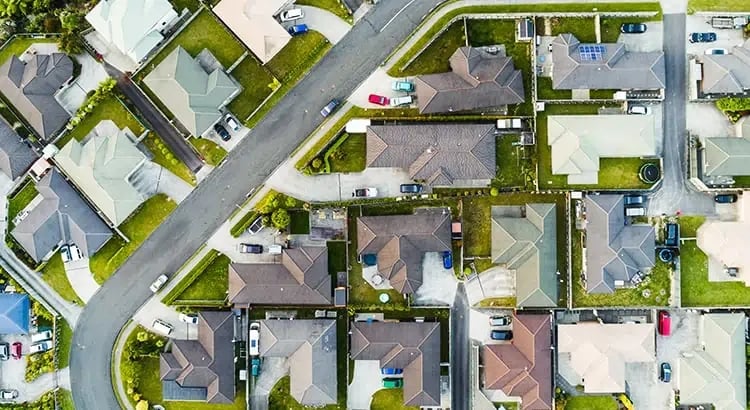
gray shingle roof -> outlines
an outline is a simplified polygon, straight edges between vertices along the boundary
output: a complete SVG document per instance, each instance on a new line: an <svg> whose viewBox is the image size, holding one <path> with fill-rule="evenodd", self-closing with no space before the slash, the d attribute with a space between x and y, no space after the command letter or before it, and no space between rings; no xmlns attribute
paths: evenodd
<svg viewBox="0 0 750 410"><path fill-rule="evenodd" d="M6 123L4 119L0 119L0 170L13 180L25 174L28 169L37 158L37 156L31 148L23 142L19 135Z"/></svg>
<svg viewBox="0 0 750 410"><path fill-rule="evenodd" d="M601 58L594 61L582 59L579 50L579 46L588 46L588 44L582 44L574 35L568 33L557 36L552 42L553 74L553 89L661 89L665 87L664 53L660 51L654 52L627 52L623 43L614 43L598 44L606 49Z"/></svg>
<svg viewBox="0 0 750 410"><path fill-rule="evenodd" d="M624 206L624 197L620 195L594 195L585 197L586 217L587 221L586 230L586 275L587 289L589 293L614 293L616 280L629 281L637 271L653 267L655 263L655 231L653 226L646 224L637 224L625 225Z"/></svg>
<svg viewBox="0 0 750 410"><path fill-rule="evenodd" d="M415 83L420 114L466 111L523 103L525 99L523 77L520 70L515 69L512 58L505 55L504 50L493 55L479 48L469 47L459 47L449 59L452 72L417 76Z"/></svg>
<svg viewBox="0 0 750 410"><path fill-rule="evenodd" d="M267 320L261 321L259 349L261 357L279 357L288 358L290 362L290 394L301 404L307 406L321 406L337 403L337 336L336 321L329 319L317 319L313 320Z"/></svg>
<svg viewBox="0 0 750 410"><path fill-rule="evenodd" d="M733 47L731 54L719 55L706 55L702 56L703 68L702 66L703 75L701 86L703 93L712 94L733 94L742 93L750 89L750 39L745 41L742 45Z"/></svg>
<svg viewBox="0 0 750 410"><path fill-rule="evenodd" d="M350 352L352 360L379 360L381 368L403 368L404 392L404 404L408 406L439 406L441 402L440 391L440 322L353 322L351 328L351 341Z"/></svg>
<svg viewBox="0 0 750 410"><path fill-rule="evenodd" d="M704 162L704 175L711 176L735 176L750 175L750 140L744 138L728 137L719 137L715 138L706 138L704 146L705 147Z"/></svg>
<svg viewBox="0 0 750 410"><path fill-rule="evenodd" d="M424 124L418 125L370 126L367 129L366 154L366 167L384 167L405 169L413 180L425 180L428 185L457 187L464 186L475 186L475 183L488 184L496 174L496 166L494 124Z"/></svg>
<svg viewBox="0 0 750 410"><path fill-rule="evenodd" d="M70 116L54 97L62 85L72 77L73 71L73 62L66 54L60 53L47 54L35 54L26 64L15 56L11 56L7 62L0 67L0 91L43 139L49 139L66 124Z"/></svg>
<svg viewBox="0 0 750 410"><path fill-rule="evenodd" d="M84 257L89 257L102 247L113 234L107 226L78 194L59 172L52 170L36 185L37 189L43 199L10 233L35 261L40 261L61 242L74 243L79 247Z"/></svg>

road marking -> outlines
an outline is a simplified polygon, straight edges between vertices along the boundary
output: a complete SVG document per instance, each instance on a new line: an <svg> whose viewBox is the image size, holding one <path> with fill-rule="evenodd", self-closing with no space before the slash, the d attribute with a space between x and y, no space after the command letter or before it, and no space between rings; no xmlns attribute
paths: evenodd
<svg viewBox="0 0 750 410"><path fill-rule="evenodd" d="M379 32L383 32L401 13L413 3L417 0L412 0L404 6L379 30Z"/></svg>

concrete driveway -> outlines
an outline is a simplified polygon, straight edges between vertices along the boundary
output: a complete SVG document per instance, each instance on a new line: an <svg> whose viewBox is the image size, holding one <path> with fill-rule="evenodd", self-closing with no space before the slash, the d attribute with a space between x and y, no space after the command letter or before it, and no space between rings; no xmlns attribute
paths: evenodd
<svg viewBox="0 0 750 410"><path fill-rule="evenodd" d="M202 138L210 140L223 148L227 151L231 151L251 130L243 125L242 126L242 121L232 114L232 115L240 126L238 130L234 130L228 125L227 125L223 119L226 116L222 115L222 119L220 122L230 134L231 138L227 141L222 140L218 134L213 129L213 127L209 128L201 137Z"/></svg>
<svg viewBox="0 0 750 410"><path fill-rule="evenodd" d="M347 99L350 103L363 108L379 109L388 108L375 104L369 102L368 98L370 94L375 94L392 98L408 95L405 93L391 90L393 80L408 80L413 81L413 78L396 78L389 76L383 67L378 67L365 81L361 83Z"/></svg>
<svg viewBox="0 0 750 410"><path fill-rule="evenodd" d="M734 46L738 46L742 44L744 40L742 30L738 29L716 29L711 26L710 21L710 16L694 14L686 16L686 31L688 35L694 32L712 32L717 34L717 41L709 43L690 43L686 35L687 49L687 53L691 55L697 55L699 59L703 56L706 49L713 48L724 48L730 51Z"/></svg>
<svg viewBox="0 0 750 410"><path fill-rule="evenodd" d="M174 329L169 336L171 338L185 340L196 340L198 335L197 325L185 323L179 320L179 312L172 308L161 303L163 294L160 294L155 297L150 298L136 313L133 317L134 320L147 329L155 332L152 327L153 323L156 319L160 319L170 324Z"/></svg>
<svg viewBox="0 0 750 410"><path fill-rule="evenodd" d="M100 286L95 280L90 270L89 262L89 258L84 258L77 261L72 261L64 264L66 275L73 289L81 300L85 303L96 293Z"/></svg>
<svg viewBox="0 0 750 410"><path fill-rule="evenodd" d="M454 301L458 282L455 277L454 269L444 269L441 254L437 252L430 252L425 254L423 261L423 283L414 295L414 305L444 306L450 306Z"/></svg>
<svg viewBox="0 0 750 410"><path fill-rule="evenodd" d="M103 67L92 57L88 54L81 54L72 56L81 66L81 71L78 77L66 88L55 95L55 98L69 113L74 114L79 107L82 106L86 99L86 94L90 91L95 90L102 81L109 77Z"/></svg>
<svg viewBox="0 0 750 410"><path fill-rule="evenodd" d="M304 18L296 21L292 24L307 24L313 30L320 32L331 43L335 45L352 29L348 23L332 13L326 10L311 6L299 5L298 7L304 11Z"/></svg>
<svg viewBox="0 0 750 410"><path fill-rule="evenodd" d="M159 193L165 194L177 203L181 203L192 191L194 187L165 168L148 160L141 167L131 178L132 183L138 191L146 197L149 197Z"/></svg>
<svg viewBox="0 0 750 410"><path fill-rule="evenodd" d="M491 327L489 321L491 316L500 315L507 315L512 316L513 311L508 309L470 309L469 322L470 327L469 332L469 337L484 344L493 344L506 343L508 342L492 340L490 336L491 331L495 329L512 329L512 323L510 327Z"/></svg>
<svg viewBox="0 0 750 410"><path fill-rule="evenodd" d="M270 392L278 381L288 373L289 369L286 358L274 357L264 357L261 364L260 374L255 380L250 393L251 409L268 409L268 397Z"/></svg>
<svg viewBox="0 0 750 410"><path fill-rule="evenodd" d="M627 50L633 52L643 52L662 51L663 47L663 26L661 22L647 22L647 32L640 34L620 34L617 41L619 43L624 43Z"/></svg>
<svg viewBox="0 0 750 410"><path fill-rule="evenodd" d="M369 410L373 394L382 388L380 368L380 362L377 360L356 360L354 363L354 370L353 377L348 387L347 402L347 409L356 410Z"/></svg>
<svg viewBox="0 0 750 410"><path fill-rule="evenodd" d="M465 283L468 301L472 307L484 299L515 296L515 276L511 271L499 266L495 266L477 275L474 275Z"/></svg>
<svg viewBox="0 0 750 410"><path fill-rule="evenodd" d="M280 255L273 255L268 253L268 246L274 244L279 244L283 243L285 235L276 235L277 229L270 227L266 227L254 235L250 235L247 231L243 232L238 238L233 237L229 232L229 228L225 229L219 229L207 242L208 246L219 251L229 257L231 261L238 263L274 263L280 261ZM242 243L257 244L264 246L264 253L260 254L248 254L239 252L239 245Z"/></svg>

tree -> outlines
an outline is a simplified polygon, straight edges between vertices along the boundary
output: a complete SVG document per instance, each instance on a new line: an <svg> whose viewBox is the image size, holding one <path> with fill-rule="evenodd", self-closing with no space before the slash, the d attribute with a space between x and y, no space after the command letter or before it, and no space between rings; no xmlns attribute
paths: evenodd
<svg viewBox="0 0 750 410"><path fill-rule="evenodd" d="M149 406L149 402L145 400L140 400L136 405L136 410L148 410Z"/></svg>
<svg viewBox="0 0 750 410"><path fill-rule="evenodd" d="M285 201L285 208L294 208L296 205L297 207L297 200L294 198L290 196L286 196Z"/></svg>
<svg viewBox="0 0 750 410"><path fill-rule="evenodd" d="M81 26L84 21L84 16L81 11L73 8L67 8L59 13L59 17L61 24L62 30L73 33L81 30Z"/></svg>
<svg viewBox="0 0 750 410"><path fill-rule="evenodd" d="M75 55L76 54L81 54L83 51L83 47L78 38L74 33L68 31L64 31L58 39L58 46L60 50L67 54Z"/></svg>
<svg viewBox="0 0 750 410"><path fill-rule="evenodd" d="M29 0L0 0L0 15L8 17L12 17L18 14L26 14L29 8Z"/></svg>
<svg viewBox="0 0 750 410"><path fill-rule="evenodd" d="M279 229L283 229L287 227L291 221L290 215L286 209L281 208L274 211L271 217L272 222L275 227Z"/></svg>

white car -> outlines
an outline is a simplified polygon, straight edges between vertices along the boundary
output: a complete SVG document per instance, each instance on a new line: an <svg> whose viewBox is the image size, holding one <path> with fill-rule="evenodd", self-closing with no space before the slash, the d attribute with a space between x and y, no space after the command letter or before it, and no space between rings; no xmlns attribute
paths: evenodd
<svg viewBox="0 0 750 410"><path fill-rule="evenodd" d="M17 390L13 389L2 389L4 390L0 390L0 398L4 401L10 401L15 399L18 398L19 394Z"/></svg>
<svg viewBox="0 0 750 410"><path fill-rule="evenodd" d="M168 280L168 276L165 274L161 274L150 286L150 290L154 293L158 292Z"/></svg>
<svg viewBox="0 0 750 410"><path fill-rule="evenodd" d="M361 188L359 189L355 189L352 193L352 197L357 198L367 198L376 197L378 193L377 189L375 188Z"/></svg>
<svg viewBox="0 0 750 410"><path fill-rule="evenodd" d="M62 245L59 250L61 255L62 261L63 263L67 263L71 261L73 259L72 258L69 245Z"/></svg>
<svg viewBox="0 0 750 410"><path fill-rule="evenodd" d="M185 323L190 324L197 324L198 322L198 316L194 314L185 314L181 313L180 315L179 313L179 320Z"/></svg>
<svg viewBox="0 0 750 410"><path fill-rule="evenodd" d="M284 11L280 14L280 18L281 22L285 22L292 21L303 18L304 14L302 10L300 9L292 9Z"/></svg>
<svg viewBox="0 0 750 410"><path fill-rule="evenodd" d="M409 95L407 96L392 98L390 100L390 105L391 107L395 107L412 104L414 100L412 96Z"/></svg>
<svg viewBox="0 0 750 410"><path fill-rule="evenodd" d="M260 325L257 321L250 324L249 337L249 353L251 356L255 356L259 355L259 333Z"/></svg>
<svg viewBox="0 0 750 410"><path fill-rule="evenodd" d="M239 131L240 127L239 123L233 118L231 114L227 114L224 119L228 126L234 131Z"/></svg>
<svg viewBox="0 0 750 410"><path fill-rule="evenodd" d="M724 48L709 48L704 51L705 56L706 55L724 55L729 54L729 50L728 50Z"/></svg>
<svg viewBox="0 0 750 410"><path fill-rule="evenodd" d="M630 105L628 108L627 113L633 115L646 115L651 113L651 111L650 107L639 105Z"/></svg>
<svg viewBox="0 0 750 410"><path fill-rule="evenodd" d="M69 246L69 250L71 259L71 261L76 261L82 259L82 254L78 246L74 244Z"/></svg>
<svg viewBox="0 0 750 410"><path fill-rule="evenodd" d="M30 348L30 354L38 353L47 351L52 349L52 344L49 340L44 342L36 343L31 345Z"/></svg>

